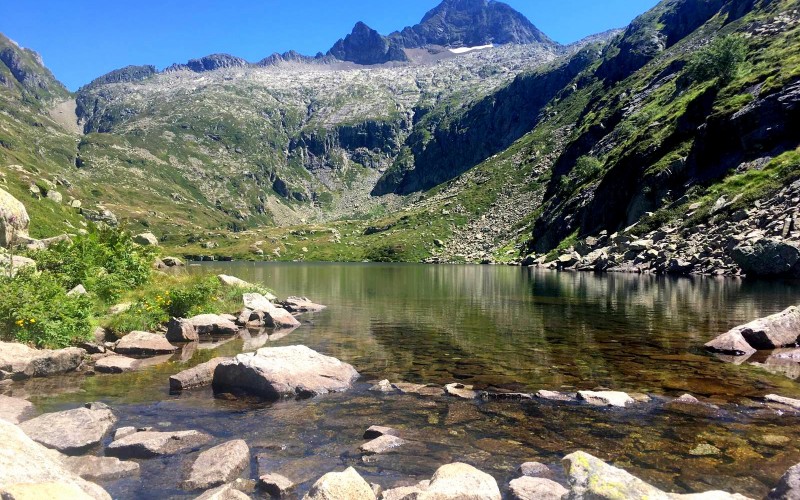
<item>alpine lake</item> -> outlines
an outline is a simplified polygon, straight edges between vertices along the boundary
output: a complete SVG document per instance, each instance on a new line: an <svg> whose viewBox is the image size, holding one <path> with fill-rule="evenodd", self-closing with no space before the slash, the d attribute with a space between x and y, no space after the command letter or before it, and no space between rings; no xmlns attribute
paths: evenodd
<svg viewBox="0 0 800 500"><path fill-rule="evenodd" d="M761 499L788 468L800 461L800 414L768 406L762 399L767 393L800 398L800 363L774 363L762 352L739 364L726 363L703 351L703 344L731 327L800 303L798 283L708 278L669 278L645 275L556 272L517 267L378 264L256 263L233 262L190 266L183 272L227 274L274 289L279 297L304 296L329 307L321 313L300 315L302 326L290 332L246 332L237 337L186 346L167 362L129 374L61 377L35 380L20 386L42 412L69 409L94 400L110 405L119 419L117 426L151 426L158 430L201 430L214 436L214 443L240 438L249 444L253 459L243 477L257 479L260 470L279 473L298 483L300 496L324 473L353 465L366 480L386 487L428 479L439 466L456 461L467 462L494 476L504 493L518 466L527 460L546 463L564 480L560 460L573 451L584 450L670 492L695 492L720 489ZM301 344L352 364L362 376L351 391L309 399L272 402L214 394L211 387L170 395L168 376L217 356L231 356L263 347ZM381 379L440 385L458 382L495 393L605 389L650 395L650 400L622 408L596 407L585 403L527 399L477 399L374 392L368 389ZM140 475L102 484L114 498L180 498L199 494L179 489L192 453L142 460ZM365 430L373 424L398 428L409 443L386 454L365 456L359 450ZM701 406L695 411L664 404L686 392L717 407Z"/></svg>

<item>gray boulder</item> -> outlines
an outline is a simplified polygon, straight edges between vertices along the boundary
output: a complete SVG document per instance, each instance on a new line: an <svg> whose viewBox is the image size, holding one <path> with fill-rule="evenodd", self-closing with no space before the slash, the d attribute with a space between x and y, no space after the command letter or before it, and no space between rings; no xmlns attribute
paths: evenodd
<svg viewBox="0 0 800 500"><path fill-rule="evenodd" d="M85 350L77 348L68 348L57 350L40 350L31 348L23 344L0 342L0 380L8 379L19 380L37 377L44 377L73 371L80 367L86 354Z"/></svg>
<svg viewBox="0 0 800 500"><path fill-rule="evenodd" d="M111 500L110 496L103 488L79 477L62 464L56 453L33 441L18 427L10 423L0 420L0 440L3 444L0 450L0 498L89 498L101 500Z"/></svg>
<svg viewBox="0 0 800 500"><path fill-rule="evenodd" d="M239 331L239 327L233 322L219 315L213 314L203 314L191 318L189 320L194 327L198 335L236 335Z"/></svg>
<svg viewBox="0 0 800 500"><path fill-rule="evenodd" d="M241 440L233 440L211 448L200 453L192 465L187 479L184 483L184 487L189 490L206 489L227 483L237 478L250 462L250 451L245 441Z"/></svg>
<svg viewBox="0 0 800 500"><path fill-rule="evenodd" d="M152 233L148 232L142 233L137 235L133 237L133 241L138 244L144 246L158 246L159 244L158 238Z"/></svg>
<svg viewBox="0 0 800 500"><path fill-rule="evenodd" d="M260 475L258 483L259 488L269 495L274 498L286 498L295 486L295 485L290 479L278 474L271 473Z"/></svg>
<svg viewBox="0 0 800 500"><path fill-rule="evenodd" d="M27 236L30 219L24 205L7 191L0 189L0 247L9 247L15 238Z"/></svg>
<svg viewBox="0 0 800 500"><path fill-rule="evenodd" d="M189 369L182 371L177 374L170 377L169 379L171 391L180 391L212 385L215 368L222 362L233 358L222 357L218 357Z"/></svg>
<svg viewBox="0 0 800 500"><path fill-rule="evenodd" d="M101 373L116 374L128 372L136 370L140 364L140 360L120 355L111 355L99 359L95 364L94 368L96 372Z"/></svg>
<svg viewBox="0 0 800 500"><path fill-rule="evenodd" d="M346 391L359 376L358 372L350 365L332 357L325 356L304 346L289 346L287 347L263 348L254 353L239 354L231 360L220 363L214 372L213 385L215 390L236 389L268 398L275 399L285 396L311 397L332 392Z"/></svg>
<svg viewBox="0 0 800 500"><path fill-rule="evenodd" d="M23 399L1 395L0 396L0 420L4 420L13 424L17 424L25 420L32 418L35 414L35 408L33 404Z"/></svg>
<svg viewBox="0 0 800 500"><path fill-rule="evenodd" d="M360 446L360 450L368 454L380 454L388 452L405 444L407 442L399 437L386 434L375 438L368 442Z"/></svg>
<svg viewBox="0 0 800 500"><path fill-rule="evenodd" d="M106 448L106 455L122 458L149 458L157 456L173 454L200 446L208 442L212 437L202 432L191 430L187 431L164 432L148 431L137 432L114 441Z"/></svg>
<svg viewBox="0 0 800 500"><path fill-rule="evenodd" d="M369 484L351 467L342 472L331 472L326 474L314 483L310 490L302 499L307 500L376 500L376 496Z"/></svg>
<svg viewBox="0 0 800 500"><path fill-rule="evenodd" d="M250 496L239 490L232 484L228 484L206 491L195 499L198 500L250 500Z"/></svg>
<svg viewBox="0 0 800 500"><path fill-rule="evenodd" d="M86 480L95 481L110 481L138 474L140 467L138 463L130 461L122 461L113 457L102 457L87 455L89 456L69 457L62 458L62 462L67 469Z"/></svg>
<svg viewBox="0 0 800 500"><path fill-rule="evenodd" d="M524 476L513 480L509 483L509 488L512 498L516 500L560 500L564 495L568 494L568 490L558 483L549 479L537 477Z"/></svg>
<svg viewBox="0 0 800 500"><path fill-rule="evenodd" d="M185 343L199 340L199 336L195 327L191 320L182 318L171 318L167 325L167 330L166 337L167 341L177 343Z"/></svg>
<svg viewBox="0 0 800 500"><path fill-rule="evenodd" d="M164 336L159 334L140 331L135 331L126 335L116 342L114 347L114 351L120 354L151 356L162 354L170 354L177 350L177 347L170 344Z"/></svg>
<svg viewBox="0 0 800 500"><path fill-rule="evenodd" d="M69 410L52 413L47 413L22 423L20 427L31 439L43 445L57 450L63 453L72 454L84 451L89 448L98 444L116 422L116 418L110 409L104 408L95 409L83 408Z"/></svg>
<svg viewBox="0 0 800 500"><path fill-rule="evenodd" d="M774 239L763 238L754 242L735 247L732 251L732 257L736 263L748 277L773 277L777 276L800 277L800 248L796 245Z"/></svg>
<svg viewBox="0 0 800 500"><path fill-rule="evenodd" d="M800 500L800 464L797 464L789 469L781 478L776 487L770 491L766 498L769 500Z"/></svg>
<svg viewBox="0 0 800 500"><path fill-rule="evenodd" d="M779 313L768 316L734 328L706 344L706 348L712 351L738 355L750 354L756 350L763 350L795 346L800 340L800 308L793 306ZM746 345L742 344L743 339Z"/></svg>

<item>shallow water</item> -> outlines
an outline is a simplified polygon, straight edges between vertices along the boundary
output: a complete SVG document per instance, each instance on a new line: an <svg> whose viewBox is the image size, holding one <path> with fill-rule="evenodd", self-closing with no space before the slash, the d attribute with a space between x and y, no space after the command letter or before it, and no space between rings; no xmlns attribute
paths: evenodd
<svg viewBox="0 0 800 500"><path fill-rule="evenodd" d="M236 339L212 349L187 350L168 363L134 374L68 378L24 384L14 390L29 393L44 412L99 399L113 406L121 425L153 426L165 429L200 429L220 440L245 438L254 454L249 477L256 478L259 470L280 473L301 484L301 494L323 473L353 465L370 481L386 486L428 478L438 466L458 459L493 474L503 489L521 461L538 460L555 466L568 453L580 449L611 461L662 488L678 492L723 489L761 498L787 468L800 461L800 416L764 407L759 398L771 393L800 398L800 388L794 380L746 363L739 366L722 362L702 352L702 344L730 327L800 302L800 286L787 282L768 283L723 279L701 279L553 272L511 267L350 264L272 264L230 263L189 268L189 272L222 272L272 287L280 296L303 295L329 306L325 312L302 316L303 326L284 337ZM217 355L228 355L265 345L303 344L353 364L363 376L353 391L304 401L261 402L215 399L210 388L170 396L167 376ZM650 394L654 401L623 410L536 401L474 401L369 393L369 381L381 379L442 384L458 381L483 389L525 391L605 388ZM197 495L178 488L191 454L142 461L142 476L104 484L116 499ZM389 454L364 460L358 450L364 430L372 424L400 427L412 443ZM687 392L718 404L722 410L706 416L666 410L663 401ZM695 456L688 452L704 442L721 450L717 456ZM790 376L800 372L788 366Z"/></svg>

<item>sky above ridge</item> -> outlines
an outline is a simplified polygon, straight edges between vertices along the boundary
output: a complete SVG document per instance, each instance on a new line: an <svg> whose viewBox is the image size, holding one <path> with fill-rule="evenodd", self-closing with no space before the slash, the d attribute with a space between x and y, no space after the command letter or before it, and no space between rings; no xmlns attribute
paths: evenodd
<svg viewBox="0 0 800 500"><path fill-rule="evenodd" d="M255 62L275 52L294 50L309 55L327 51L335 41L349 33L356 21L363 21L383 35L417 23L426 12L436 6L441 0L223 0L139 0L135 2L100 0L5 0L0 19L0 32L24 46L38 51L55 76L72 91L111 70L132 64L152 64L161 69L171 64L214 53L229 53ZM504 0L525 15L541 30L559 43L570 43L592 34L627 25L632 19L655 5L658 0Z"/></svg>

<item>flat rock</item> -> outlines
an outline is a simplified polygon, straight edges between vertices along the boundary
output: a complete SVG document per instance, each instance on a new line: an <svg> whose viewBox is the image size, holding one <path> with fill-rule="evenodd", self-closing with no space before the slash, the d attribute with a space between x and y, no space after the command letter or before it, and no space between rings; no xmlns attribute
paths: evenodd
<svg viewBox="0 0 800 500"><path fill-rule="evenodd" d="M70 410L44 414L22 423L20 427L31 439L47 447L55 449L63 453L72 454L80 452L98 444L117 420L110 409L101 409L77 408Z"/></svg>
<svg viewBox="0 0 800 500"><path fill-rule="evenodd" d="M800 410L800 400L796 399L789 398L777 395L771 395L773 394L765 396L765 400L769 402L782 404L791 407L795 409Z"/></svg>
<svg viewBox="0 0 800 500"><path fill-rule="evenodd" d="M288 311L282 308L274 307L268 311L264 311L264 322L267 327L278 329L286 329L300 327L300 322Z"/></svg>
<svg viewBox="0 0 800 500"><path fill-rule="evenodd" d="M97 361L94 366L95 371L102 373L108 373L117 374L137 370L140 360L120 355L111 355L102 358Z"/></svg>
<svg viewBox="0 0 800 500"><path fill-rule="evenodd" d="M535 397L548 400L557 401L562 401L566 402L575 401L575 397L571 395L566 393L546 390L539 390L535 395Z"/></svg>
<svg viewBox="0 0 800 500"><path fill-rule="evenodd" d="M299 313L312 313L319 312L327 308L326 306L315 303L304 297L289 297L280 303L288 312Z"/></svg>
<svg viewBox="0 0 800 500"><path fill-rule="evenodd" d="M402 382L398 382L391 385L396 389L402 393L407 394L416 394L424 396L440 396L445 394L444 389L438 386L430 384L418 384Z"/></svg>
<svg viewBox="0 0 800 500"><path fill-rule="evenodd" d="M88 455L90 456L70 457L65 457L61 460L65 467L77 475L87 480L94 481L110 481L138 474L140 467L138 463L130 461L122 461L113 457L101 457Z"/></svg>
<svg viewBox="0 0 800 500"><path fill-rule="evenodd" d="M270 473L259 476L258 487L273 498L285 498L294 489L295 485L291 480L279 474Z"/></svg>
<svg viewBox="0 0 800 500"><path fill-rule="evenodd" d="M549 479L537 477L524 476L513 480L509 484L509 488L512 498L516 500L559 500L568 493L568 490L560 484Z"/></svg>
<svg viewBox="0 0 800 500"><path fill-rule="evenodd" d="M308 492L303 498L307 500L376 500L376 496L369 484L361 477L355 469L350 467L342 472L329 472L316 481Z"/></svg>
<svg viewBox="0 0 800 500"><path fill-rule="evenodd" d="M227 483L237 478L250 462L250 451L245 441L241 440L232 440L211 448L200 453L192 465L187 479L184 483L184 487L189 490L206 489Z"/></svg>
<svg viewBox="0 0 800 500"><path fill-rule="evenodd" d="M216 390L224 390L237 389L263 397L273 399L285 396L311 397L332 392L346 391L359 376L358 372L350 365L332 357L325 356L304 346L289 346L287 347L263 348L254 353L239 354L233 359L220 363L214 372L213 385Z"/></svg>
<svg viewBox="0 0 800 500"><path fill-rule="evenodd" d="M552 478L554 474L552 470L546 465L538 462L527 462L520 465L517 472L523 476L533 477L537 477Z"/></svg>
<svg viewBox="0 0 800 500"><path fill-rule="evenodd" d="M478 392L473 390L473 386L456 383L453 383L445 385L445 392L449 395L457 397L464 399L474 399L478 397Z"/></svg>
<svg viewBox="0 0 800 500"><path fill-rule="evenodd" d="M391 435L382 435L360 446L360 450L368 454L382 454L399 447L406 443L406 441L399 437Z"/></svg>
<svg viewBox="0 0 800 500"><path fill-rule="evenodd" d="M234 335L239 332L239 328L234 322L219 315L213 314L204 314L193 317L189 320L194 327L198 335Z"/></svg>
<svg viewBox="0 0 800 500"><path fill-rule="evenodd" d="M590 404L598 406L604 406L625 407L636 402L627 393L615 391L578 391L578 398L585 401Z"/></svg>
<svg viewBox="0 0 800 500"><path fill-rule="evenodd" d="M363 436L364 439L374 439L385 435L392 436L397 436L399 432L394 429L389 427L373 425L366 430Z"/></svg>
<svg viewBox="0 0 800 500"><path fill-rule="evenodd" d="M171 318L167 325L167 330L166 337L167 341L177 343L184 343L197 341L199 340L199 336L195 327L191 320L183 318Z"/></svg>
<svg viewBox="0 0 800 500"><path fill-rule="evenodd" d="M126 335L116 342L114 347L114 351L119 354L150 356L173 353L178 348L169 343L165 336L154 333L139 331L135 331Z"/></svg>
<svg viewBox="0 0 800 500"><path fill-rule="evenodd" d="M201 432L190 430L188 431L164 432L149 431L137 432L112 442L106 449L106 455L124 458L149 458L157 456L173 454L201 446L210 440L211 436Z"/></svg>
<svg viewBox="0 0 800 500"><path fill-rule="evenodd" d="M45 377L73 371L80 367L86 352L82 349L72 347L58 350L44 350L34 349L23 344L16 343L0 342L0 380L8 379L17 380L40 377Z"/></svg>
<svg viewBox="0 0 800 500"><path fill-rule="evenodd" d="M10 423L0 420L0 441L3 445L0 449L0 497L33 499L46 498L62 499L73 498L91 498L101 500L111 500L110 496L103 488L79 477L62 464L57 454L32 440L18 427Z"/></svg>
<svg viewBox="0 0 800 500"><path fill-rule="evenodd" d="M170 391L180 391L212 385L215 368L222 362L230 360L233 358L225 357L218 357L189 369L182 371L175 375L169 377Z"/></svg>
<svg viewBox="0 0 800 500"><path fill-rule="evenodd" d="M36 412L33 404L24 399L0 395L0 420L4 420L13 424L17 424L34 416Z"/></svg>
<svg viewBox="0 0 800 500"><path fill-rule="evenodd" d="M727 332L717 337L711 341L705 344L705 348L712 352L736 356L749 356L757 351L745 340L740 331L736 330Z"/></svg>
<svg viewBox="0 0 800 500"><path fill-rule="evenodd" d="M250 500L250 496L237 489L232 484L228 484L207 491L195 498L198 500Z"/></svg>
<svg viewBox="0 0 800 500"><path fill-rule="evenodd" d="M121 427L115 430L113 437L114 440L118 440L122 438L135 433L138 432L137 427L127 426L125 427Z"/></svg>

